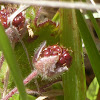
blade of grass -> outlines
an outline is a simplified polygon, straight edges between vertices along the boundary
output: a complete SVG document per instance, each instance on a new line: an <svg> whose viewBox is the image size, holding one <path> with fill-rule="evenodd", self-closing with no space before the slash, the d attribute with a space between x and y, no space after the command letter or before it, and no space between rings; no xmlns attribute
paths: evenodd
<svg viewBox="0 0 100 100"><path fill-rule="evenodd" d="M27 97L23 83L22 78L20 71L18 67L18 65L15 58L11 45L7 37L3 28L1 24L0 25L0 33L1 31L0 36L0 47L3 52L4 55L9 67L14 80L19 91L20 95L22 99L23 100L27 100Z"/></svg>
<svg viewBox="0 0 100 100"><path fill-rule="evenodd" d="M87 51L90 62L92 66L94 72L96 76L100 86L100 56L95 44L92 38L88 28L85 22L84 18L79 10L76 10L77 21L80 31L83 41L85 45L85 47Z"/></svg>
<svg viewBox="0 0 100 100"><path fill-rule="evenodd" d="M96 20L93 16L91 11L87 11L87 12L92 23L97 34L100 40L100 28L96 21Z"/></svg>
<svg viewBox="0 0 100 100"><path fill-rule="evenodd" d="M65 73L64 77L63 75L64 92L64 100L85 100L86 97L85 94L86 87L85 82L85 72L84 68L82 64L82 47L81 40L78 29L76 22L75 10L73 8L72 10L68 9L62 9L61 12L61 26L62 28L61 33L62 31L61 38L61 43L60 41L61 45L62 45L66 47L71 47L71 48L73 51L72 64L70 69L69 67L69 71Z"/></svg>

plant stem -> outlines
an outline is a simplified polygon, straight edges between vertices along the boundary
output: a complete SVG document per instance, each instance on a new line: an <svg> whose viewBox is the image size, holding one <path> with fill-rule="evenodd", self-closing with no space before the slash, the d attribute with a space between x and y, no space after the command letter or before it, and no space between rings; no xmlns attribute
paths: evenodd
<svg viewBox="0 0 100 100"><path fill-rule="evenodd" d="M3 85L4 89L3 94L3 98L4 98L7 92L8 81L9 79L9 73L10 71L8 66L7 65L6 75L5 73L4 82L4 87Z"/></svg>
<svg viewBox="0 0 100 100"><path fill-rule="evenodd" d="M0 60L0 71L1 69L1 68L3 64L4 60L4 56L2 52Z"/></svg>
<svg viewBox="0 0 100 100"><path fill-rule="evenodd" d="M24 85L28 84L31 80L37 76L38 74L37 70L35 70L23 81ZM17 87L16 87L8 93L2 100L8 100L11 96L12 98L12 94L13 96L17 91Z"/></svg>
<svg viewBox="0 0 100 100"><path fill-rule="evenodd" d="M55 80L50 82L47 84L46 84L40 88L40 92L46 92L46 88L50 87L51 86L56 83L63 81L61 80L63 79L59 78Z"/></svg>
<svg viewBox="0 0 100 100"><path fill-rule="evenodd" d="M42 5L41 8L40 6L37 12L36 11L36 16L34 20L35 27L36 26L38 26L37 23L38 18L42 9Z"/></svg>

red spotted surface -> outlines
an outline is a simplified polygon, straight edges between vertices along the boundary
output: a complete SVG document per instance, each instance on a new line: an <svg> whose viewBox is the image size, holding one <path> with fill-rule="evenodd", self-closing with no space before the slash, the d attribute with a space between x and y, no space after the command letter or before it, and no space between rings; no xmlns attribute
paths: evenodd
<svg viewBox="0 0 100 100"><path fill-rule="evenodd" d="M65 66L69 67L71 63L72 59L71 54L70 56L69 51L62 47L58 45L52 45L54 46L49 46L43 49L43 51L42 51L40 56L43 57L47 57L52 56L56 55L54 56L58 55L59 57L59 61L58 59L57 65L61 66Z"/></svg>
<svg viewBox="0 0 100 100"><path fill-rule="evenodd" d="M7 23L8 17L11 17L9 16L17 10L17 9L12 8L8 8L6 9L0 10L0 21L4 27L5 29L9 27L9 23ZM22 27L23 28L25 22L25 18L22 13L22 12L16 16L13 21L12 23L19 31Z"/></svg>

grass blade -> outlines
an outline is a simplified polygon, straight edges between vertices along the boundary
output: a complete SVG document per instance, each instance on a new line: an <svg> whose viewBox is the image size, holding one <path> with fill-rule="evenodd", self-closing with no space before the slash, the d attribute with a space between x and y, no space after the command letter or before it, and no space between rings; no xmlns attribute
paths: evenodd
<svg viewBox="0 0 100 100"><path fill-rule="evenodd" d="M15 58L11 45L7 37L3 28L1 24L0 25L0 33L1 31L0 36L0 47L3 52L4 55L9 67L14 80L19 91L20 95L22 99L23 100L27 100L27 97L23 83L22 78L20 71L18 67L18 65Z"/></svg>
<svg viewBox="0 0 100 100"><path fill-rule="evenodd" d="M95 44L92 38L88 28L85 22L84 18L79 10L76 10L77 21L80 31L83 41L85 45L85 47L87 51L90 62L92 66L94 72L96 76L100 86L100 56Z"/></svg>
<svg viewBox="0 0 100 100"><path fill-rule="evenodd" d="M100 28L96 21L96 20L93 16L91 11L87 11L87 12L92 23L97 34L100 40Z"/></svg>

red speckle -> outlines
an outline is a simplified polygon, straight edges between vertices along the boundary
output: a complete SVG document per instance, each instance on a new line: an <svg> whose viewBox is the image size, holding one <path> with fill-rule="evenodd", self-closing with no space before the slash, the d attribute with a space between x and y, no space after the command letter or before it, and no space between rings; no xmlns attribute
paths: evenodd
<svg viewBox="0 0 100 100"><path fill-rule="evenodd" d="M13 94L14 94L13 90L12 93Z"/></svg>
<svg viewBox="0 0 100 100"><path fill-rule="evenodd" d="M5 8L7 9L0 10L0 21L4 27L4 28L8 28L9 26L9 24L7 24L7 20L10 15L16 11L16 9L12 8L14 9L10 8ZM23 13L21 13L17 15L14 19L12 23L19 31L22 27L23 28L25 21L25 17L21 14Z"/></svg>
<svg viewBox="0 0 100 100"><path fill-rule="evenodd" d="M64 57L60 57L60 58L58 63L62 65L66 62L65 61Z"/></svg>
<svg viewBox="0 0 100 100"><path fill-rule="evenodd" d="M43 51L43 56L50 56L50 52L49 47L48 49Z"/></svg>
<svg viewBox="0 0 100 100"><path fill-rule="evenodd" d="M17 17L14 18L14 20L13 20L13 24L15 27L20 27L23 26L24 23L25 21L25 18L22 16L22 14L19 14ZM21 16L20 16L21 15Z"/></svg>
<svg viewBox="0 0 100 100"><path fill-rule="evenodd" d="M72 59L72 58L69 53L68 50L64 49L66 48L61 47L58 45L54 45L52 46L48 46L46 49L45 47L43 51L42 51L40 56L43 57L54 56L58 55L59 57L59 62L58 60L57 65L64 66L62 65L67 65L69 67L71 63Z"/></svg>
<svg viewBox="0 0 100 100"><path fill-rule="evenodd" d="M69 53L67 53L67 52L63 54L63 57L66 59L70 59L70 57L71 57Z"/></svg>

